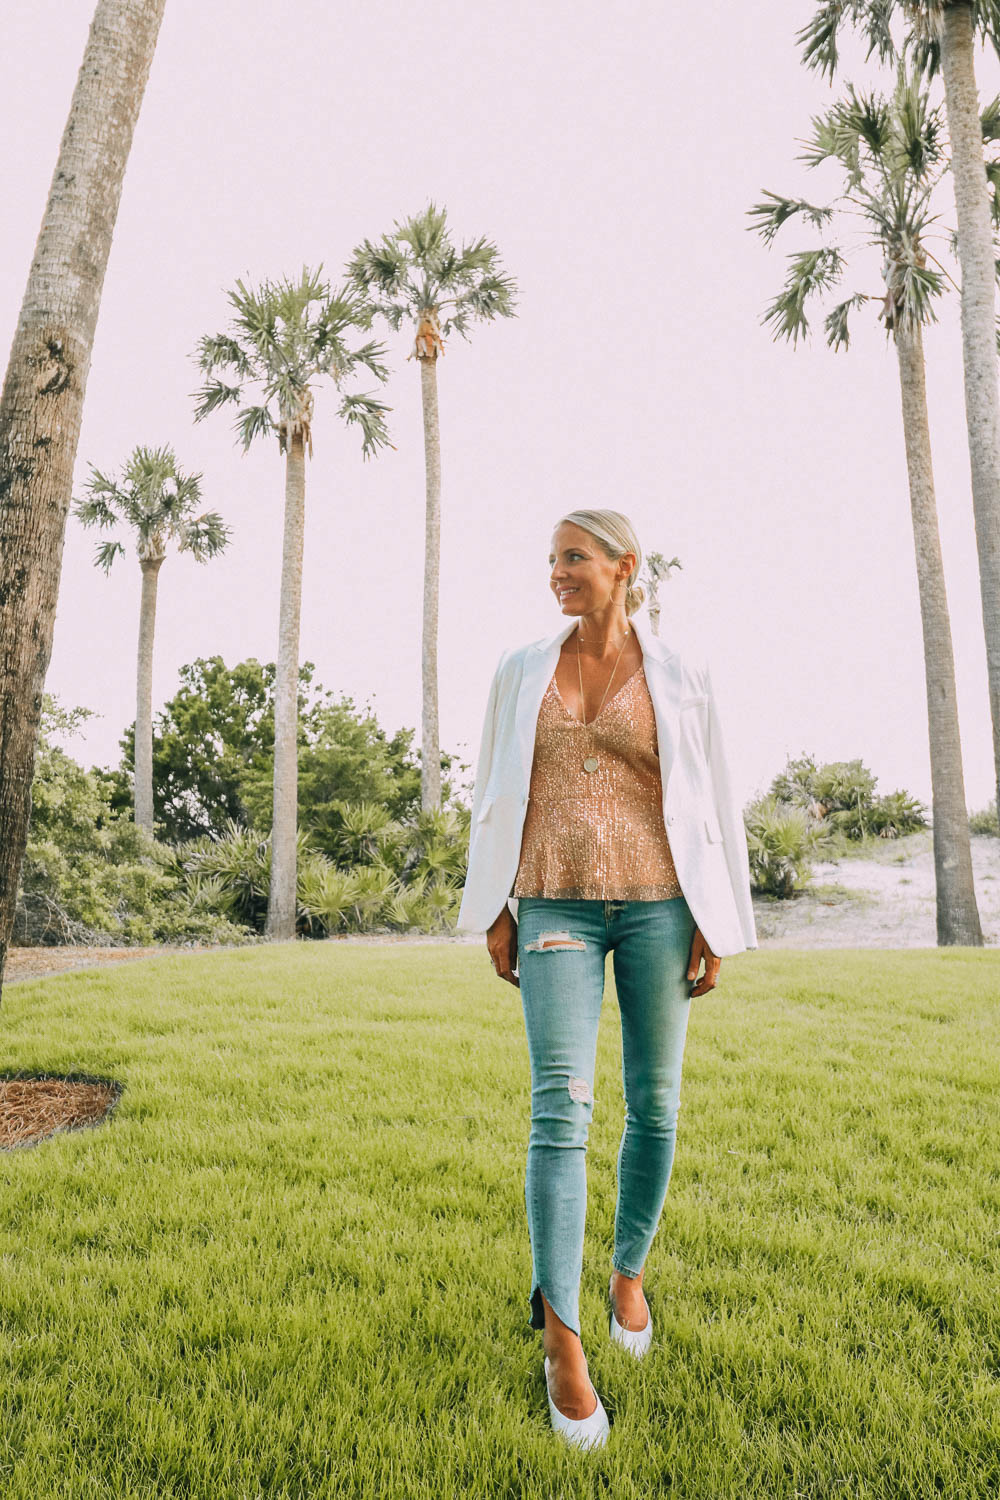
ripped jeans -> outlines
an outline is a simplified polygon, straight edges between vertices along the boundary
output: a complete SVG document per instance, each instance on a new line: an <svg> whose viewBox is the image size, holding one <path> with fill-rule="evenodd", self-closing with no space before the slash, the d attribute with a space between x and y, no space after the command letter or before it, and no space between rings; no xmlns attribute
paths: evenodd
<svg viewBox="0 0 1000 1500"><path fill-rule="evenodd" d="M606 954L610 949L621 1016L625 1121L617 1159L617 1199L612 1266L631 1278L641 1271L659 1222L673 1163L682 1066L692 986L686 975L695 922L684 896L666 900L617 900L520 897L518 908L518 970L531 1067L531 1120L525 1180L525 1198L532 1252L531 1327L545 1328L541 1292L562 1322L579 1334L579 1295L586 1212L586 1148L591 1117L598 1027L604 991Z"/></svg>

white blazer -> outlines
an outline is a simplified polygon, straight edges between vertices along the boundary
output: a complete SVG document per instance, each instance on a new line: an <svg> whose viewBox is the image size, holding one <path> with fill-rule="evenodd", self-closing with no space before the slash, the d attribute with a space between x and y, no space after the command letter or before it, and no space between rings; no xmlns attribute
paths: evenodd
<svg viewBox="0 0 1000 1500"><path fill-rule="evenodd" d="M721 725L707 661L673 649L655 635L645 615L634 615L629 619L643 650L643 668L654 710L663 794L664 818L678 879L698 928L712 952L719 958L757 947L743 812L734 798ZM537 717L544 692L555 670L561 647L577 624L575 617L565 621L553 635L504 652L495 671L487 703L474 786L468 867L457 925L458 931L485 932L507 903L516 919L518 902L509 895L517 873L532 768Z"/></svg>

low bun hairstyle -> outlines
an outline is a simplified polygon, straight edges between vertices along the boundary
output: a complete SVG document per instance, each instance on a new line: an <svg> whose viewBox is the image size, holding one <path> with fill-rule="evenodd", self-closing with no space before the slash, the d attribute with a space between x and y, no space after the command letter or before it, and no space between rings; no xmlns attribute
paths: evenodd
<svg viewBox="0 0 1000 1500"><path fill-rule="evenodd" d="M560 517L555 526L565 522L573 524L588 532L611 560L618 561L627 551L635 554L636 562L626 582L625 607L627 616L634 614L645 600L645 589L636 582L642 561L642 551L631 521L621 512L610 509L581 509L572 511Z"/></svg>

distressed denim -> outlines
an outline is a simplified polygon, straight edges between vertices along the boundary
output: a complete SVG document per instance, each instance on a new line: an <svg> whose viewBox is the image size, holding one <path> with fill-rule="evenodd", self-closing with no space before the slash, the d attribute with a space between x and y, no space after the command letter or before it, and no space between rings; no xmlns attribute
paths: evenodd
<svg viewBox="0 0 1000 1500"><path fill-rule="evenodd" d="M616 900L521 897L518 908L518 969L531 1068L531 1120L525 1178L525 1199L532 1253L531 1327L545 1328L541 1291L563 1323L579 1334L579 1294L587 1201L586 1150L592 1112L597 1036L604 989L606 953L610 950L621 1017L625 1122L617 1159L617 1200L612 1264L621 1273L635 1277L642 1269L661 1216L673 1163L682 1066L693 984L686 977L695 922L684 896L666 900Z"/></svg>

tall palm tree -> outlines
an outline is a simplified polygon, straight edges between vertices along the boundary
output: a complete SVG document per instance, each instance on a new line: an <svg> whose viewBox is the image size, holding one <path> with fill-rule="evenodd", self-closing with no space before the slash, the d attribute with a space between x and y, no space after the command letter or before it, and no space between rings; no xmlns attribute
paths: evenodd
<svg viewBox="0 0 1000 1500"><path fill-rule="evenodd" d="M74 513L84 525L108 529L124 523L134 531L142 578L137 666L134 760L134 817L136 824L153 834L152 669L158 578L170 541L202 563L225 549L230 532L216 512L194 513L201 498L200 475L185 475L178 466L173 450L166 446L156 449L137 446L125 465L120 479L108 478L91 464L91 475L85 486L88 497L77 502ZM117 555L125 556L124 544L116 538L97 545L95 564L108 573Z"/></svg>
<svg viewBox="0 0 1000 1500"><path fill-rule="evenodd" d="M38 236L0 398L0 990L28 829L31 789L45 675L50 658L65 529L95 329L126 164L160 26L165 0L99 0L94 14Z"/></svg>
<svg viewBox="0 0 1000 1500"><path fill-rule="evenodd" d="M925 385L922 326L934 318L933 299L943 290L946 274L927 247L938 217L932 210L933 191L948 168L939 110L931 108L917 72L906 75L900 68L893 96L861 96L850 86L844 99L815 121L803 158L812 166L832 160L844 169L844 188L832 205L818 206L773 195L749 212L766 243L770 243L785 222L800 219L825 232L835 224L844 229L860 218L865 243L881 252L883 284L878 293L857 292L833 307L825 319L827 341L834 350L849 346L849 318L860 308L871 302L894 340L898 366L923 638L931 771L938 944L982 946L983 938L975 894L959 729L953 648L936 508ZM786 285L764 316L776 337L796 339L807 332L806 300L839 284L848 263L841 245L827 243L792 256Z"/></svg>
<svg viewBox="0 0 1000 1500"><path fill-rule="evenodd" d="M353 282L369 300L369 306L397 332L406 319L414 326L414 345L409 357L416 358L420 370L425 452L425 552L422 651L421 809L441 807L441 781L437 647L439 601L441 460L436 361L444 352L444 340L453 329L467 339L470 322L514 316L515 281L502 272L498 248L483 237L456 250L447 229L446 212L431 203L422 213L396 226L376 244L366 239L355 251L348 269Z"/></svg>
<svg viewBox="0 0 1000 1500"><path fill-rule="evenodd" d="M966 413L992 726L997 804L1000 811L1000 399L997 376L995 254L981 120L975 78L975 44L984 39L1000 52L1000 0L821 0L810 22L798 34L806 64L832 76L838 63L838 32L845 23L857 29L882 60L894 59L899 51L891 29L897 18L906 29L902 47L913 51L919 65L932 75L940 68L943 77L957 218L957 243L961 274L961 316Z"/></svg>
<svg viewBox="0 0 1000 1500"><path fill-rule="evenodd" d="M343 392L343 383L364 367L379 381L387 380L383 347L372 340L352 348L347 341L353 331L370 327L370 313L348 287L333 292L318 269L304 268L298 280L263 281L256 291L239 280L227 296L235 311L227 332L200 340L197 359L208 380L197 395L196 421L228 403L242 403L247 385L258 386L259 404L240 407L234 425L245 452L256 436L274 436L285 459L285 501L278 646L275 683L275 743L271 871L266 934L274 940L294 937L296 913L297 749L300 620L305 511L305 454L312 454L314 385L329 376L341 397L338 415L361 429L363 458L368 458L389 442L384 415L390 409L369 393ZM215 373L221 370L235 383L227 384Z"/></svg>

